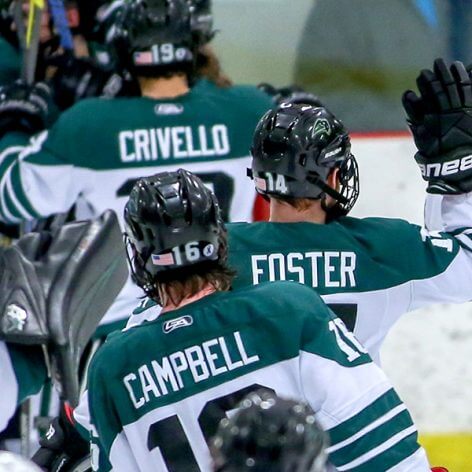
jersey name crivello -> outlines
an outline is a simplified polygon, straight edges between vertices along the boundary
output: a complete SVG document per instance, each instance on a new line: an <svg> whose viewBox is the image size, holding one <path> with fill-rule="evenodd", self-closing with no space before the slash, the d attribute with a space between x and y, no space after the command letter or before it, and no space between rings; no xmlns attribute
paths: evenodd
<svg viewBox="0 0 472 472"><path fill-rule="evenodd" d="M155 161L159 159L180 158L193 158L205 156L227 156L231 151L228 129L225 124L217 124L210 127L200 125L195 128L190 126L183 126L156 128L127 130L121 131L118 136L121 161L125 163L147 161Z"/></svg>
<svg viewBox="0 0 472 472"><path fill-rule="evenodd" d="M356 287L356 253L347 251L311 251L305 252L276 253L251 256L251 261L253 284L256 285L264 281L291 280L314 287L322 286L327 287Z"/></svg>

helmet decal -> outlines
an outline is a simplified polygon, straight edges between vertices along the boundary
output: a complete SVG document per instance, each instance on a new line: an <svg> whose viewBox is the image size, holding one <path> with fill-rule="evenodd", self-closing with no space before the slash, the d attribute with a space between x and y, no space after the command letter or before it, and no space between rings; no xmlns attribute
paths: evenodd
<svg viewBox="0 0 472 472"><path fill-rule="evenodd" d="M327 119L322 118L316 120L314 125L312 129L312 138L315 139L319 138L325 135L328 137L331 135L331 126Z"/></svg>

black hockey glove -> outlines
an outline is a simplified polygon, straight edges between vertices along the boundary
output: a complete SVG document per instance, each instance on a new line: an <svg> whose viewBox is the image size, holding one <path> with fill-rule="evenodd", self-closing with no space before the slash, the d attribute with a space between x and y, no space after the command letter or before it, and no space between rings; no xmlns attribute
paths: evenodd
<svg viewBox="0 0 472 472"><path fill-rule="evenodd" d="M472 191L472 87L470 75L461 62L456 61L448 68L443 59L436 59L433 70L423 70L417 78L417 84L420 96L410 90L404 93L402 100L407 116L407 121L412 132L418 151L415 155L415 159L419 165L424 180L428 182L427 192L441 194L459 194Z"/></svg>
<svg viewBox="0 0 472 472"><path fill-rule="evenodd" d="M0 88L0 137L9 132L14 131L21 131L32 134L42 130L48 126L50 117L51 93L49 88L45 83L39 82L31 86L27 85L21 81L18 81L13 84L6 86Z"/></svg>
<svg viewBox="0 0 472 472"><path fill-rule="evenodd" d="M32 458L32 461L40 467L44 471L55 472L72 470L74 465L86 458L89 453L89 443L82 438L73 425L67 415L63 408L60 415L52 420L44 438L40 438L40 447Z"/></svg>
<svg viewBox="0 0 472 472"><path fill-rule="evenodd" d="M86 98L103 96L110 98L120 95L123 88L123 78L119 75L110 70L108 70L91 59L85 58L78 58L68 55L64 55L53 59L49 62L58 67L56 72L50 82L53 91L54 101L60 110L65 110L80 100Z"/></svg>
<svg viewBox="0 0 472 472"><path fill-rule="evenodd" d="M295 85L277 88L267 83L260 83L257 87L271 97L275 105L278 106L283 103L304 104L319 107L324 106L317 96L311 93L307 92L302 88Z"/></svg>

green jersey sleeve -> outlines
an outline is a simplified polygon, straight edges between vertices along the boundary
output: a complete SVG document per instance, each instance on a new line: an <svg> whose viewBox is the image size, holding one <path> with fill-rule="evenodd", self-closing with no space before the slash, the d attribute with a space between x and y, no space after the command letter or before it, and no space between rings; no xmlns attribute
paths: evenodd
<svg viewBox="0 0 472 472"><path fill-rule="evenodd" d="M305 293L304 299L314 307L315 317L307 308L303 328L303 339L300 351L300 374L302 387L305 397L314 409L320 422L330 435L329 460L339 471L365 472L369 471L388 470L394 467L420 467L412 470L429 470L425 454L418 443L417 430L407 409L400 399L383 372L372 362L365 349L339 318L334 315L319 299L311 298Z"/></svg>

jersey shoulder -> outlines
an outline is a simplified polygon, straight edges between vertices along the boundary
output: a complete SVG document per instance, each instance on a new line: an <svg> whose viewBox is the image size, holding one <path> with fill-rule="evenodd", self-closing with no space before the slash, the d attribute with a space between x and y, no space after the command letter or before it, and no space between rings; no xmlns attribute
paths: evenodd
<svg viewBox="0 0 472 472"><path fill-rule="evenodd" d="M78 102L60 114L59 117L49 131L50 140L53 136L56 139L75 139L82 136L86 136L91 132L98 130L97 123L106 123L106 117L113 116L111 111L119 109L119 98L117 101L108 99L98 98L88 98Z"/></svg>
<svg viewBox="0 0 472 472"><path fill-rule="evenodd" d="M422 239L418 237L421 233L421 227L402 219L394 218L371 217L363 218L343 217L338 220L338 226L361 243L366 243L374 249L391 251L393 246L404 244L409 248L413 244L418 244Z"/></svg>
<svg viewBox="0 0 472 472"><path fill-rule="evenodd" d="M401 218L377 217L371 217L359 218L346 216L338 219L338 223L350 230L361 229L359 230L367 231L370 229L375 230L376 232L380 231L386 234L390 234L392 231L404 231L417 226Z"/></svg>
<svg viewBox="0 0 472 472"><path fill-rule="evenodd" d="M132 315L140 315L145 312L154 307L158 306L157 302L149 298L144 298L141 303L133 310Z"/></svg>
<svg viewBox="0 0 472 472"><path fill-rule="evenodd" d="M146 298L134 309L126 324L125 331L135 326L141 325L146 322L155 320L159 316L161 309L160 305L152 299Z"/></svg>
<svg viewBox="0 0 472 472"><path fill-rule="evenodd" d="M280 341L285 338L291 354L296 355L300 341L304 336L304 327L308 325L315 331L317 327L321 328L331 316L329 310L316 293L312 290L295 282L274 282L239 288L233 291L216 293L174 311L165 313L154 320L134 326L127 330L111 334L97 352L92 362L89 377L92 383L108 383L102 379L122 378L124 373L132 371L140 362L165 356L177 351L181 351L209 340L227 336L239 332L248 337L255 346L259 346L264 338L267 345L259 349L278 354Z"/></svg>
<svg viewBox="0 0 472 472"><path fill-rule="evenodd" d="M265 282L260 284L241 287L236 289L231 292L239 306L244 306L244 304L253 305L260 308L260 313L265 317L289 319L294 323L298 317L301 321L307 315L312 316L318 314L321 319L326 319L327 308L319 294L310 288L297 282L291 281L275 281L273 282Z"/></svg>
<svg viewBox="0 0 472 472"><path fill-rule="evenodd" d="M261 235L270 232L269 227L271 223L263 222L256 222L252 223L242 222L237 222L235 223L227 223L226 226L228 233L230 252L234 252L238 250L242 247L244 248L248 245L256 245ZM270 244L270 240L265 240L262 246L266 247Z"/></svg>
<svg viewBox="0 0 472 472"><path fill-rule="evenodd" d="M103 115L109 116L111 117L110 113L118 110L122 110L124 105L126 107L139 101L139 97L134 97L126 98L127 97L106 98L94 97L81 100L66 110L62 113L60 119L64 120L64 119L72 121L76 120L83 121L86 123L92 122L96 124L99 117Z"/></svg>
<svg viewBox="0 0 472 472"><path fill-rule="evenodd" d="M260 249L275 247L285 247L293 240L293 249L310 245L321 247L325 245L330 241L359 247L366 244L372 249L382 250L386 247L391 249L393 243L411 243L418 240L418 235L421 231L420 227L401 219L373 217L363 218L343 217L330 224L318 224L306 222L294 223L275 223L267 222L245 223L235 223L227 225L230 241L230 248L235 250L247 248Z"/></svg>
<svg viewBox="0 0 472 472"><path fill-rule="evenodd" d="M260 114L261 114L273 107L273 103L270 97L255 86L251 85L235 85L228 87L219 87L211 82L206 80L201 80L195 88L194 92L199 95L204 95L207 97L211 97L216 100L234 104L241 108L245 108L253 110Z"/></svg>
<svg viewBox="0 0 472 472"><path fill-rule="evenodd" d="M325 304L317 293L304 285L290 281L276 281L241 287L227 292L217 292L216 296L210 296L171 312L167 312L159 316L155 316L155 310L158 305L152 300L145 300L133 311L133 315L139 322L130 324L128 328L120 332L115 332L108 336L103 348L110 350L121 350L122 344L138 343L141 336L147 337L148 328L155 331L153 336L165 338L166 330L163 325L167 322L187 316L193 316L200 317L201 325L216 327L218 322L213 323L212 316L221 320L221 313L226 319L224 325L237 324L253 324L256 318L288 318L293 321L298 317L302 318L307 313L312 313L318 309L325 310ZM202 334L206 331L204 327Z"/></svg>

